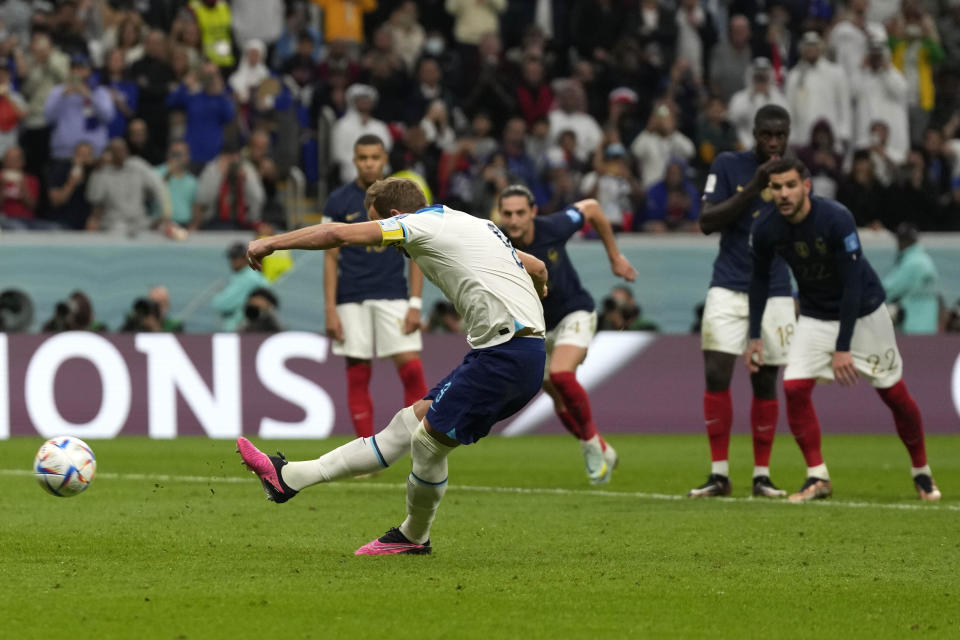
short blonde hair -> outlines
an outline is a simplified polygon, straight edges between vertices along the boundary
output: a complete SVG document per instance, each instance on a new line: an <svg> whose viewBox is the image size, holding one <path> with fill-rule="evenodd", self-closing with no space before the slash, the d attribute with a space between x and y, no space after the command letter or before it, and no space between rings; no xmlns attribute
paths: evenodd
<svg viewBox="0 0 960 640"><path fill-rule="evenodd" d="M426 199L420 187L411 179L390 177L385 179L378 180L367 189L364 201L364 206L368 211L371 205L382 219L391 217L391 210L397 210L403 213L412 213L427 206Z"/></svg>

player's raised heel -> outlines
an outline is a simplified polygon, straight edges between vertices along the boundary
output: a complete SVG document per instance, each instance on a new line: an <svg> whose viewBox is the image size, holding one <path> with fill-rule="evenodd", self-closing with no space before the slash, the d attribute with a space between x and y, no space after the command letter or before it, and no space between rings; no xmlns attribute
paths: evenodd
<svg viewBox="0 0 960 640"><path fill-rule="evenodd" d="M430 554L432 550L429 540L422 544L413 543L407 539L397 527L393 527L382 536L364 545L355 551L355 555L396 555L400 554L423 555Z"/></svg>
<svg viewBox="0 0 960 640"><path fill-rule="evenodd" d="M581 441L581 445L584 459L586 473L589 479L590 483L595 485L608 483L612 474L612 468L607 462L601 444L595 438L594 441Z"/></svg>
<svg viewBox="0 0 960 640"><path fill-rule="evenodd" d="M920 474L914 477L914 484L919 496L922 501L939 501L942 496L940 491L931 476L926 474Z"/></svg>
<svg viewBox="0 0 960 640"><path fill-rule="evenodd" d="M727 476L711 473L704 484L696 488L692 489L687 493L687 497L696 498L727 496L731 495L732 486Z"/></svg>
<svg viewBox="0 0 960 640"><path fill-rule="evenodd" d="M756 497L777 498L785 497L787 492L778 488L774 485L769 476L757 476L753 478L752 496Z"/></svg>
<svg viewBox="0 0 960 640"><path fill-rule="evenodd" d="M832 495L832 486L829 480L812 477L808 477L799 491L790 495L788 499L790 502L799 503L828 498Z"/></svg>
<svg viewBox="0 0 960 640"><path fill-rule="evenodd" d="M244 465L260 479L268 500L278 503L283 503L295 496L298 492L289 487L282 479L281 469L287 462L283 454L278 452L278 456L268 456L255 447L250 441L243 437L239 437L237 441L237 451L241 456Z"/></svg>

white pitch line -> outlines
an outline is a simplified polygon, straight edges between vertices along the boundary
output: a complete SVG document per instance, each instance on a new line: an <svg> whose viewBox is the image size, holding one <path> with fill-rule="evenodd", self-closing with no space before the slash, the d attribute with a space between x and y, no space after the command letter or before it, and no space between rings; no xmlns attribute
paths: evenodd
<svg viewBox="0 0 960 640"><path fill-rule="evenodd" d="M639 492L621 492L608 490L525 487L501 487L451 484L448 489L479 493L497 493L550 496L587 496L611 498L666 501L686 501L685 497L679 494L670 494ZM254 478L231 476L207 476L100 472L96 477L102 479L131 481L234 484L251 483ZM960 505L950 504L892 503L880 503L857 501L831 500L818 500L812 504L818 507L869 508L912 511L919 510L949 511L954 512L960 511ZM333 484L355 488L381 490L400 490L404 488L404 483L358 482L341 481ZM718 497L709 500L732 503L789 504L785 501L769 499ZM32 471L19 469L0 469L0 476L32 476Z"/></svg>

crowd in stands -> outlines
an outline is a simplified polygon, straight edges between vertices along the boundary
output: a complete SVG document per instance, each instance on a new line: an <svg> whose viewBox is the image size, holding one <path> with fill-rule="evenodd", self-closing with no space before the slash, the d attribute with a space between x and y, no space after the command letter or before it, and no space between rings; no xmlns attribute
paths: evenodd
<svg viewBox="0 0 960 640"><path fill-rule="evenodd" d="M960 0L767 0L300 0L4 0L0 5L0 228L7 230L87 229L132 234L155 228L177 239L194 230L284 227L286 219L281 193L293 166L303 173L309 193L319 198L353 176L352 142L365 133L378 134L388 145L391 172L419 177L434 199L483 217L495 215L496 192L509 183L525 182L548 212L580 197L596 197L617 231L695 232L702 184L711 161L721 152L752 147L752 114L765 103L782 104L792 115L791 145L812 169L815 192L844 201L862 226L895 228L907 220L926 230L960 230L960 9Z"/></svg>

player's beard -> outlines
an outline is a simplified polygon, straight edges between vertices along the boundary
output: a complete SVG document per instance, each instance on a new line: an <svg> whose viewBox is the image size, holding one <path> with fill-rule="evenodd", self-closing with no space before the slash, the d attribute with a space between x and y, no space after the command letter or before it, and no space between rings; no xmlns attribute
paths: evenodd
<svg viewBox="0 0 960 640"><path fill-rule="evenodd" d="M781 208L781 204L778 203L778 208L783 216L789 221L794 220L801 210L803 206L804 200L802 197L798 203L789 202L791 206L788 213L784 213L783 209Z"/></svg>

